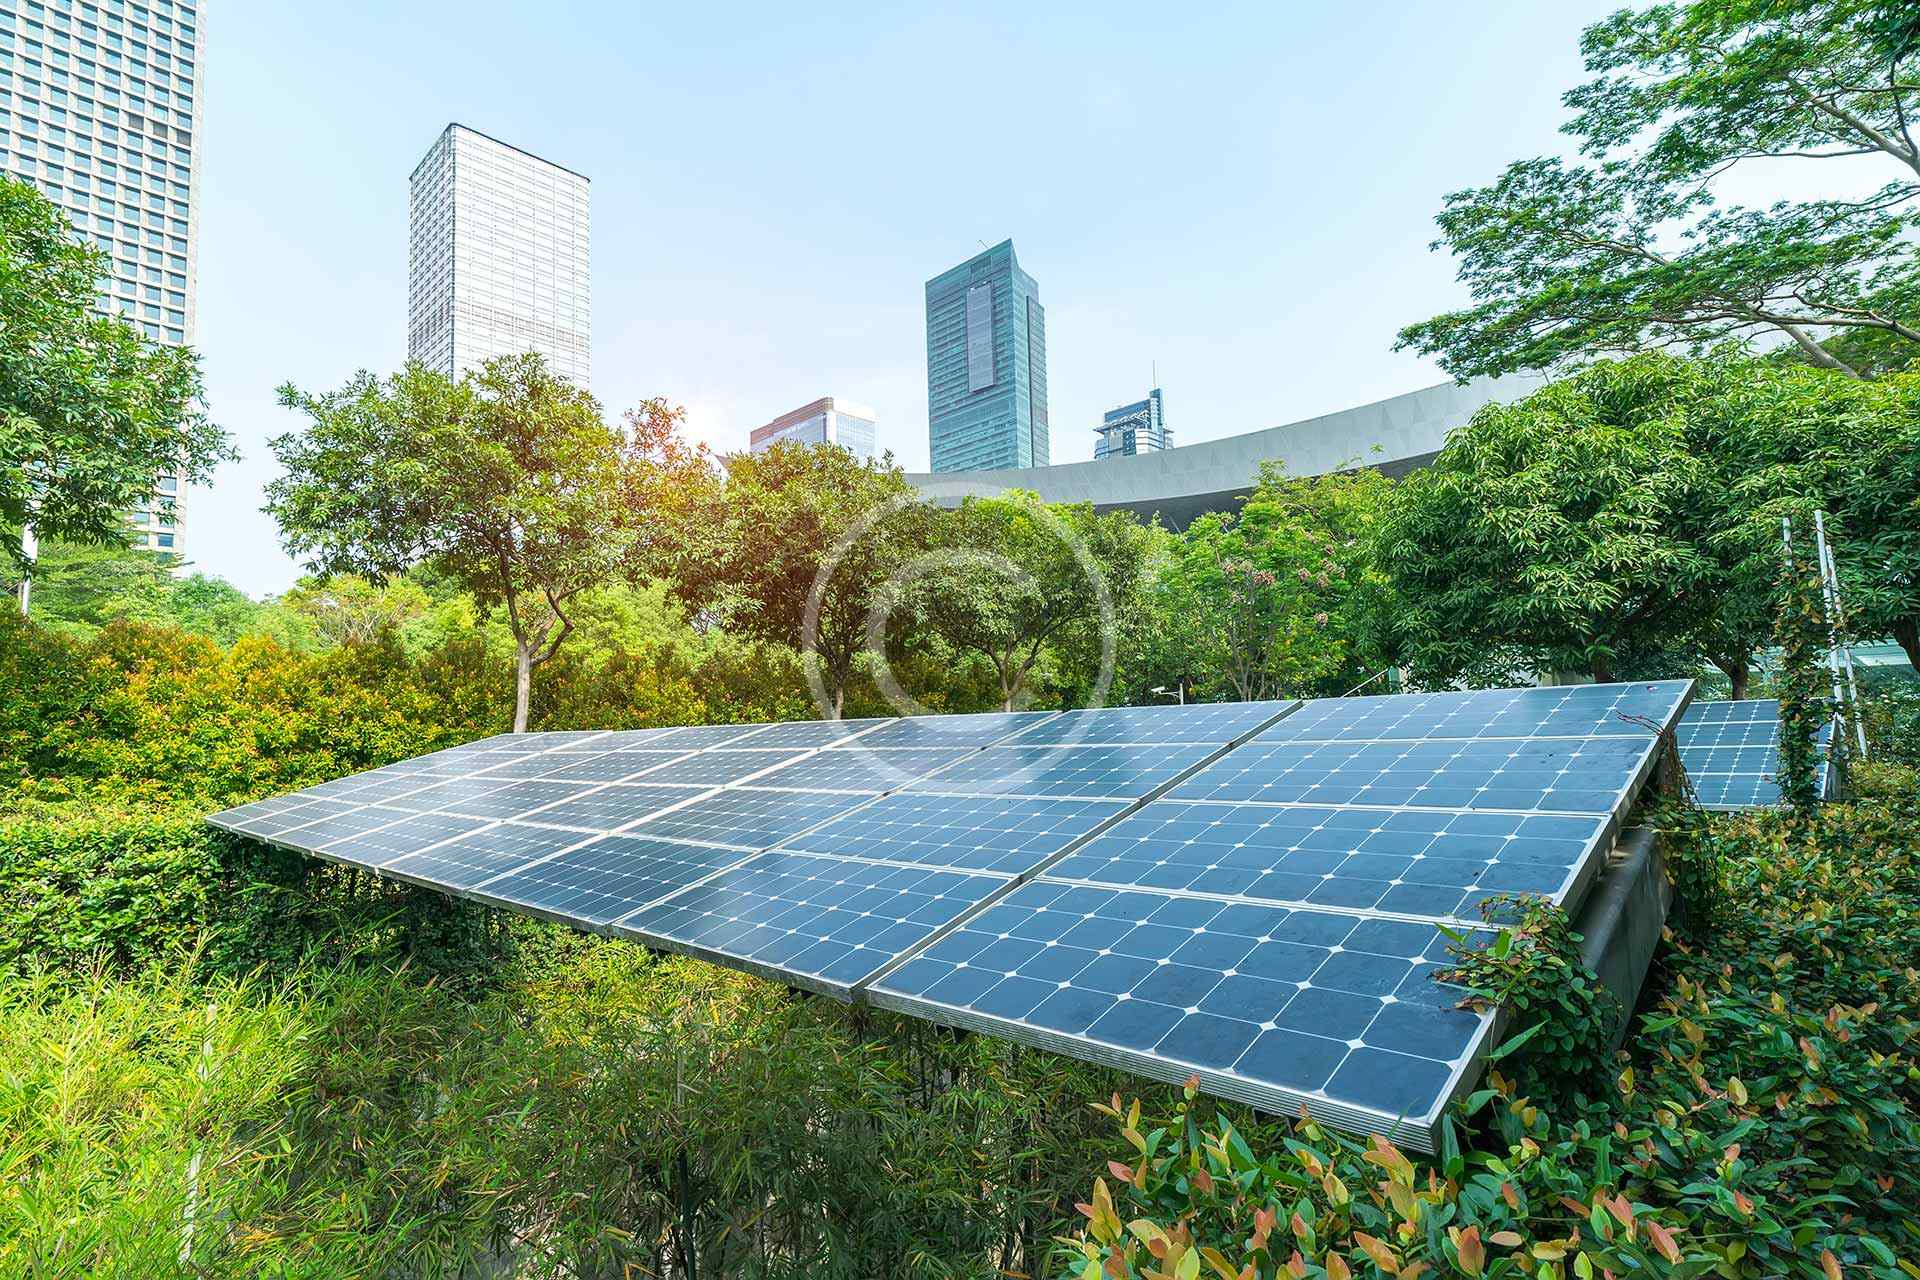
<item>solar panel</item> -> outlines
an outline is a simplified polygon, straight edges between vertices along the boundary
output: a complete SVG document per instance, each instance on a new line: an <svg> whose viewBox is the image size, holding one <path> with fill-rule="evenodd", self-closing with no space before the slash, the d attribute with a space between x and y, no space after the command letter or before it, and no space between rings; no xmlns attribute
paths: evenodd
<svg viewBox="0 0 1920 1280"><path fill-rule="evenodd" d="M1075 1056L1162 1078L1200 1076L1211 1091L1276 1110L1303 1102L1334 1123L1369 1132L1428 1132L1461 1086L1489 1034L1491 1017L1454 1008L1464 993L1432 981L1445 962L1444 940L1433 927L1323 910L1295 911L1148 892L1042 882L1025 884L877 982L866 995L876 1005L1021 1039Z"/></svg>
<svg viewBox="0 0 1920 1280"><path fill-rule="evenodd" d="M1054 716L1053 712L993 712L944 716L917 716L894 721L860 738L863 745L874 747L975 747L994 743L1026 727Z"/></svg>
<svg viewBox="0 0 1920 1280"><path fill-rule="evenodd" d="M636 780L649 783L679 785L716 785L738 781L771 768L799 759L805 752L797 750L708 750L662 765L636 776Z"/></svg>
<svg viewBox="0 0 1920 1280"><path fill-rule="evenodd" d="M773 976L778 980L848 999L855 985L1008 883L1004 877L895 866L796 852L767 852L614 924L614 931L641 941Z"/></svg>
<svg viewBox="0 0 1920 1280"><path fill-rule="evenodd" d="M751 855L740 850L659 838L639 832L607 836L503 873L476 885L472 895L562 922L599 929Z"/></svg>
<svg viewBox="0 0 1920 1280"><path fill-rule="evenodd" d="M870 981L858 994L875 1004L1177 1082L1197 1073L1208 1090L1287 1115L1303 1105L1324 1121L1433 1149L1441 1112L1469 1083L1490 1037L1492 1017L1454 1008L1461 994L1433 981L1446 959L1440 924L1464 925L1492 893L1532 893L1576 908L1598 870L1617 823L1651 769L1660 729L1669 726L1691 689L1684 681L1579 694L1452 695L1474 715L1427 697L1404 715L1307 703L1317 726L1287 739L1288 717L1162 792ZM1412 733L1417 723L1444 736L1327 741L1317 736L1364 724L1367 734ZM1619 718L1646 714L1653 727Z"/></svg>
<svg viewBox="0 0 1920 1280"><path fill-rule="evenodd" d="M1173 798L1264 803L1506 809L1528 811L1612 814L1642 779L1658 746L1657 739L1643 729L1641 736L1546 740L1509 738L1405 742L1251 742L1174 789Z"/></svg>
<svg viewBox="0 0 1920 1280"><path fill-rule="evenodd" d="M1171 744L1226 744L1257 730L1297 703L1290 701L1256 702L1089 709L1065 712L1018 734L1014 744L1103 745L1156 743Z"/></svg>
<svg viewBox="0 0 1920 1280"><path fill-rule="evenodd" d="M935 795L904 792L885 797L785 843L791 848L899 863L1011 874L1022 874L1128 808L1126 801Z"/></svg>
<svg viewBox="0 0 1920 1280"><path fill-rule="evenodd" d="M1778 806L1784 802L1777 777L1780 766L1778 743L1781 724L1777 699L1748 699L1736 701L1691 703L1674 731L1681 761L1693 785L1698 803L1704 808L1728 810ZM1830 723L1822 727L1817 744L1823 762L1828 757L1834 726ZM1830 768L1820 769L1820 795L1826 796L1830 780Z"/></svg>
<svg viewBox="0 0 1920 1280"><path fill-rule="evenodd" d="M578 832L513 823L498 823L391 860L381 867L386 873L436 887L463 889L589 838Z"/></svg>
<svg viewBox="0 0 1920 1280"><path fill-rule="evenodd" d="M710 793L712 789L698 786L664 786L641 784L611 784L579 794L526 814L524 820L544 825L564 826L591 831L610 831L663 812Z"/></svg>
<svg viewBox="0 0 1920 1280"><path fill-rule="evenodd" d="M866 796L851 794L813 794L742 787L721 790L648 821L640 831L646 835L720 843L751 850L766 849L866 801Z"/></svg>
<svg viewBox="0 0 1920 1280"><path fill-rule="evenodd" d="M998 794L1061 797L1136 799L1142 797L1213 755L1214 748L1203 746L1071 746L1027 745L986 748L965 757L950 767L910 785L913 790L974 794Z"/></svg>
<svg viewBox="0 0 1920 1280"><path fill-rule="evenodd" d="M1562 902L1574 888L1576 875L1611 829L1608 819L1441 810L1388 811L1326 807L1273 807L1161 800L1147 805L1048 869L1048 878L1312 907L1343 908L1476 923L1481 901L1494 894L1526 893Z"/></svg>
<svg viewBox="0 0 1920 1280"><path fill-rule="evenodd" d="M1209 1090L1285 1114L1296 1110L1431 1149L1440 1112L1470 1081L1490 1036L1491 1018L1454 1008L1460 994L1433 981L1446 959L1438 925L1467 926L1491 894L1531 893L1576 909L1691 685L1668 682L1321 701L972 715L854 723L727 726L488 740L215 815L215 824L425 885L746 969L793 985L997 1034L1174 1082L1198 1073ZM1689 731L1697 751L1754 752L1754 728Z"/></svg>
<svg viewBox="0 0 1920 1280"><path fill-rule="evenodd" d="M898 787L968 757L978 748L902 748L868 747L858 741L829 750L821 751L771 771L756 779L756 785L794 789L851 791L873 794Z"/></svg>
<svg viewBox="0 0 1920 1280"><path fill-rule="evenodd" d="M821 747L844 742L864 734L878 726L893 723L889 718L870 718L847 720L801 721L773 724L754 733L750 741L739 744L756 748Z"/></svg>
<svg viewBox="0 0 1920 1280"><path fill-rule="evenodd" d="M1644 737L1648 730L1629 716L1666 724L1683 694L1685 682L1667 681L1542 687L1454 693L1409 694L1312 700L1258 736L1260 742L1319 740L1349 742L1398 740L1427 741L1466 738L1513 737Z"/></svg>

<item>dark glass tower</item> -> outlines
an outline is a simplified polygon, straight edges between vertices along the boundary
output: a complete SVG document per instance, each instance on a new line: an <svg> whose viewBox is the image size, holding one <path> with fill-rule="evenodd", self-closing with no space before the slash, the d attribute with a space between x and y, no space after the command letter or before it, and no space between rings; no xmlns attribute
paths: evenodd
<svg viewBox="0 0 1920 1280"><path fill-rule="evenodd" d="M1034 280L1019 267L1010 239L926 282L930 470L935 473L1048 465L1049 458L1044 312Z"/></svg>

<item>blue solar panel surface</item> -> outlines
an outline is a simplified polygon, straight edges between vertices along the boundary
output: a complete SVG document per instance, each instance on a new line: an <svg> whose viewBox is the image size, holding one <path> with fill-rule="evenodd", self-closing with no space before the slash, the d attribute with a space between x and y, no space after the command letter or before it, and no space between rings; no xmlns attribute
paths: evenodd
<svg viewBox="0 0 1920 1280"><path fill-rule="evenodd" d="M1212 755L1213 748L1197 745L1161 746L1066 746L1029 745L985 748L911 785L916 790L966 794L996 794L1061 797L1138 799Z"/></svg>
<svg viewBox="0 0 1920 1280"><path fill-rule="evenodd" d="M907 949L918 944L1005 885L1004 878L931 869L891 866L850 859L792 852L766 853L620 921L615 930L642 940L780 975L810 988L843 995Z"/></svg>
<svg viewBox="0 0 1920 1280"><path fill-rule="evenodd" d="M888 796L786 843L790 848L900 863L1010 874L1023 874L1128 808L1125 801L934 795L906 792Z"/></svg>
<svg viewBox="0 0 1920 1280"><path fill-rule="evenodd" d="M1698 803L1707 808L1736 809L1779 806L1784 801L1778 781L1780 716L1777 699L1749 699L1736 701L1691 703L1675 730L1681 761L1693 785ZM1818 744L1824 760L1830 747L1833 725L1823 727ZM1822 794L1828 780L1822 770Z"/></svg>
<svg viewBox="0 0 1920 1280"><path fill-rule="evenodd" d="M1690 687L1668 683L1252 704L510 736L485 740L215 815L216 824L460 894L762 973L784 982L1015 1038L1174 1081L1198 1072L1208 1089L1282 1112L1298 1108L1430 1147L1440 1110L1468 1081L1490 1026L1432 978L1446 956L1437 925L1466 926L1491 895L1522 892L1575 906L1652 760L1658 726L1670 724ZM1699 749L1748 751L1754 744L1714 742Z"/></svg>

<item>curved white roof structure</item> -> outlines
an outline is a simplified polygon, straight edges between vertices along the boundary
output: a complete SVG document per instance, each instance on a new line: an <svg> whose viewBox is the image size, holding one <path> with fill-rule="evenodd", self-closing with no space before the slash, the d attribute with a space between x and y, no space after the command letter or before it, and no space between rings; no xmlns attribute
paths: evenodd
<svg viewBox="0 0 1920 1280"><path fill-rule="evenodd" d="M1319 474L1367 464L1394 475L1422 466L1440 450L1449 432L1466 423L1483 404L1516 400L1543 385L1545 378L1529 374L1477 380L1465 385L1450 382L1311 419L1157 452L1041 467L946 474L909 474L908 479L928 498L942 505L956 505L969 494L987 496L1015 489L1030 490L1050 502L1091 502L1097 510L1130 509L1179 529L1203 512L1234 510L1257 483L1261 462L1279 459L1294 476Z"/></svg>

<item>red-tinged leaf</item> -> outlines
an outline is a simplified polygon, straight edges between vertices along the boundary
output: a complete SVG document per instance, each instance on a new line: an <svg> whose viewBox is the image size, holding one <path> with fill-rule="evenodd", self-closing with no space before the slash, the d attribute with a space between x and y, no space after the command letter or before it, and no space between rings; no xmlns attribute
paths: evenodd
<svg viewBox="0 0 1920 1280"><path fill-rule="evenodd" d="M1214 1187L1212 1177L1205 1168L1194 1169L1193 1182L1203 1194L1212 1194Z"/></svg>
<svg viewBox="0 0 1920 1280"><path fill-rule="evenodd" d="M1480 1238L1478 1226L1470 1226L1460 1231L1455 1241L1456 1250L1460 1267L1469 1275L1477 1276L1483 1273L1485 1261L1485 1250Z"/></svg>
<svg viewBox="0 0 1920 1280"><path fill-rule="evenodd" d="M1342 1256L1338 1254L1329 1254L1325 1261L1325 1269L1329 1280L1351 1280L1351 1270Z"/></svg>
<svg viewBox="0 0 1920 1280"><path fill-rule="evenodd" d="M1117 1161L1109 1160L1109 1171L1120 1181L1131 1184L1135 1179L1134 1170L1129 1166Z"/></svg>
<svg viewBox="0 0 1920 1280"><path fill-rule="evenodd" d="M1400 1263L1391 1247L1381 1240L1367 1233L1356 1231L1353 1235L1353 1239L1379 1269L1389 1275L1400 1275Z"/></svg>
<svg viewBox="0 0 1920 1280"><path fill-rule="evenodd" d="M1666 1228L1657 1222L1650 1220L1643 1224L1648 1237L1655 1248L1669 1263L1678 1264L1682 1259L1682 1254L1672 1233Z"/></svg>
<svg viewBox="0 0 1920 1280"><path fill-rule="evenodd" d="M1094 1219L1096 1215L1096 1211L1091 1204L1084 1202L1076 1202L1075 1209L1085 1217L1090 1220Z"/></svg>
<svg viewBox="0 0 1920 1280"><path fill-rule="evenodd" d="M1520 1208L1519 1198L1515 1189L1510 1181L1503 1181L1500 1185L1500 1191L1503 1199L1510 1209L1518 1212Z"/></svg>
<svg viewBox="0 0 1920 1280"><path fill-rule="evenodd" d="M1829 1280L1842 1280L1843 1273L1839 1261L1830 1250L1823 1248L1820 1257L1821 1264L1823 1271Z"/></svg>
<svg viewBox="0 0 1920 1280"><path fill-rule="evenodd" d="M1308 1273L1307 1265L1299 1250L1294 1250L1286 1265L1288 1274L1294 1277L1298 1280L1305 1277Z"/></svg>

